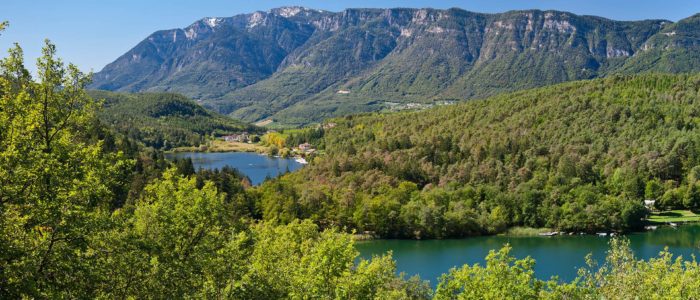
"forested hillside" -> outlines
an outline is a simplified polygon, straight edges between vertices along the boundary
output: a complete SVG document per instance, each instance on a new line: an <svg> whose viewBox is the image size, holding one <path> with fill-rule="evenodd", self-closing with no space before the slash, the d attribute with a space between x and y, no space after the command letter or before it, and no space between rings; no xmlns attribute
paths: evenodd
<svg viewBox="0 0 700 300"><path fill-rule="evenodd" d="M208 136L214 135L218 136L242 131L255 132L260 131L261 129L213 112L208 111L193 101L181 95L169 93L118 93L102 91L90 91L90 96L97 100L104 100L103 106L98 115L101 121L121 133L126 135L130 138L159 149L168 149L180 146L197 146L203 143Z"/></svg>
<svg viewBox="0 0 700 300"><path fill-rule="evenodd" d="M395 265L390 256L356 260L357 254L350 236L336 230L321 230L309 221L296 221L284 227L252 220L251 199L244 190L243 179L235 170L207 171L193 174L192 162L178 161L178 168L164 160L161 153L140 147L126 137L113 135L95 116L101 107L84 90L90 78L72 65L66 66L56 56L55 46L47 42L37 66L38 76L35 80L25 68L22 49L16 45L0 63L0 299L184 298L271 299L313 297L426 299L432 291L417 279L403 279L395 274Z"/></svg>
<svg viewBox="0 0 700 300"><path fill-rule="evenodd" d="M448 166L468 156L457 146L463 141L439 143L432 149L418 146L429 138L407 130L419 128L453 131L445 137L455 137L462 131L478 136L472 124L494 124L480 127L488 136L511 136L492 121L499 119L509 126L516 126L508 119L522 117L523 128L550 127L569 119L559 114L583 114L576 102L610 115L620 129L611 128L609 149L619 151L623 156L603 154L591 166L616 164L625 169L640 168L641 175L658 176L670 184L652 192L691 190L697 177L693 167L685 180L687 168L695 162L694 139L698 77L652 76L577 83L500 97L459 107L452 115L446 109L427 112L425 122L411 123L416 114L347 118L321 138L329 151L342 156L336 161L329 157L316 161L310 170L257 189L246 189L245 179L233 169L194 172L191 161L166 162L161 152L136 144L127 136L114 133L96 117L101 108L85 90L90 77L57 58L55 45L47 42L38 61L36 78L25 68L22 49L16 45L0 63L0 299L432 299L661 299L699 299L700 267L697 262L663 252L649 261L637 261L625 240L614 240L601 269L591 262L574 282L536 279L533 259L515 259L507 246L486 256L486 264L453 268L441 278L435 291L417 277L408 279L398 274L390 253L367 260L359 258L351 236L329 221L333 202L312 202L325 197L347 208L355 206L359 221L367 211L373 220L396 221L397 200L421 201L412 210L428 221L455 220L454 212L466 211L465 220L470 221L470 203L477 203L498 220L513 208L498 209L501 199L512 199L504 192L493 201L486 192L481 199L458 184L480 181L457 175L458 197L451 197L443 182L426 171L428 166ZM599 182L578 174L578 164L557 162L557 169L546 167L556 161L552 137L558 137L563 146L571 144L570 129L561 134L545 131L506 148L496 138L484 141L484 152L476 160L511 165L510 150L531 148L529 143L542 142L542 150L533 153L539 160L519 180L527 183L552 176L543 187L566 192L568 186L587 186L584 199L590 206L599 202L588 190L611 189L613 201L633 201L635 185L629 185L629 173L613 176L608 189L604 172ZM646 169L625 159L640 152L631 147L625 152L620 142L637 140L650 142L626 124L643 115L652 115L644 122L659 141L639 151L673 145L657 155L668 160L666 164L656 163ZM396 164L396 172L381 166L420 150L435 153L418 159L418 168L406 169L407 164ZM530 115L526 104L517 105L516 97L552 108L553 117ZM313 220L291 220L295 213L309 214ZM503 188L496 180L489 189L497 195ZM598 127L579 124L582 132L595 132ZM678 132L685 132L689 140L681 144ZM626 109L631 104L638 104L648 110ZM446 205L457 209L441 212L435 209ZM393 185L403 178L418 182ZM384 189L383 197L366 193ZM310 175L326 173L330 181ZM319 134L303 134L317 142ZM290 185L294 179L307 186ZM385 153L380 162L374 154ZM598 138L587 141L598 146Z"/></svg>
<svg viewBox="0 0 700 300"><path fill-rule="evenodd" d="M646 212L641 200L656 199L661 208L699 208L700 201L700 75L643 75L639 76L614 76L610 78L575 82L498 96L483 100L418 112L353 116L331 120L338 125L325 131L321 139L309 140L327 152L301 171L263 185L259 191L264 219L286 222L296 218L310 218L321 224L334 224L364 231L374 231L384 237L435 238L498 233L511 226L548 227L565 231L592 232L605 229L627 230L639 227Z"/></svg>
<svg viewBox="0 0 700 300"><path fill-rule="evenodd" d="M265 12L261 11L229 17L204 18L186 27L155 32L95 75L93 88L120 91L165 91L182 93L199 100L216 111L250 122L270 118L287 125L302 125L321 121L325 118L385 109L395 103L404 104L413 103L432 104L448 101L481 98L505 92L563 82L607 76L611 74L655 71L670 72L698 72L698 26L700 18L694 16L675 22L665 20L618 21L557 11L524 10L493 14L477 13L455 8L446 10L425 8L351 9L333 12L297 7L282 7Z"/></svg>

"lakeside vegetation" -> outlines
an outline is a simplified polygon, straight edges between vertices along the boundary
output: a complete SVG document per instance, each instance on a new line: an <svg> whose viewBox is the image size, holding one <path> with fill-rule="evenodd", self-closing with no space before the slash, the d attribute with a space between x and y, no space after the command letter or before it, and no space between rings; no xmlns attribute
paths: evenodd
<svg viewBox="0 0 700 300"><path fill-rule="evenodd" d="M510 227L504 234L504 235L511 236L538 236L544 233L548 233L552 232L551 228L534 228L526 227L517 226L513 227Z"/></svg>
<svg viewBox="0 0 700 300"><path fill-rule="evenodd" d="M334 224L363 232L372 231L384 238L442 238L501 233L513 226L547 227L557 231L573 232L626 231L642 228L649 213L642 203L646 199L656 199L656 209L697 209L700 202L700 76L648 74L635 76L613 76L608 78L568 83L418 112L351 116L330 120L338 125L306 139L327 153L302 170L264 184L259 189L263 219L283 223L296 219L310 218L318 224Z"/></svg>

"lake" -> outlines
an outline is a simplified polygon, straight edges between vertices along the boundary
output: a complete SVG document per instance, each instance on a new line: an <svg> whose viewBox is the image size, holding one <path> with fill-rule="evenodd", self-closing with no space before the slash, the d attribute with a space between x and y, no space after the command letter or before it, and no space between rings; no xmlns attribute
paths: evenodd
<svg viewBox="0 0 700 300"><path fill-rule="evenodd" d="M178 158L191 158L194 166L197 170L201 168L208 169L220 169L225 166L229 166L237 169L245 175L249 177L253 185L258 185L264 181L267 177L276 177L288 171L294 171L304 166L297 162L292 158L279 158L255 153L241 152L222 152L218 153L196 152L179 152L177 153L170 153L165 156L169 159Z"/></svg>
<svg viewBox="0 0 700 300"><path fill-rule="evenodd" d="M530 256L536 260L535 271L536 276L541 279L548 279L556 274L561 280L570 281L576 277L578 268L585 266L585 256L590 253L599 263L603 262L610 238L588 235L577 236L531 237L493 236L446 240L377 240L356 243L362 257L367 258L392 250L399 272L405 272L408 276L419 275L424 280L429 280L434 287L442 273L446 273L452 267L478 263L483 266L485 257L491 249L498 249L508 242L512 247L511 254L518 258ZM637 257L647 259L655 256L667 245L672 253L690 259L691 254L700 255L700 225L686 225L675 229L671 227L660 227L654 231L626 235Z"/></svg>

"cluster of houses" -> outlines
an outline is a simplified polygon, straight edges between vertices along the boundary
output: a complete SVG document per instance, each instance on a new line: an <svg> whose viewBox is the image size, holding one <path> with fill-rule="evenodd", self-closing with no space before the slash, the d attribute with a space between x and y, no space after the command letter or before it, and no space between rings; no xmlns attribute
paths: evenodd
<svg viewBox="0 0 700 300"><path fill-rule="evenodd" d="M299 163L303 164L307 164L308 163L304 156L313 154L316 151L311 144L307 143L304 143L300 144L296 147L291 150L296 154L295 156L295 160Z"/></svg>
<svg viewBox="0 0 700 300"><path fill-rule="evenodd" d="M250 138L250 135L246 132L242 132L244 133L237 134L233 134L225 136L222 137L223 140L229 142L249 142Z"/></svg>
<svg viewBox="0 0 700 300"><path fill-rule="evenodd" d="M311 154L315 152L316 151L311 144L307 143L301 143L303 144L299 144L298 147L294 148L293 150L298 153L309 154Z"/></svg>

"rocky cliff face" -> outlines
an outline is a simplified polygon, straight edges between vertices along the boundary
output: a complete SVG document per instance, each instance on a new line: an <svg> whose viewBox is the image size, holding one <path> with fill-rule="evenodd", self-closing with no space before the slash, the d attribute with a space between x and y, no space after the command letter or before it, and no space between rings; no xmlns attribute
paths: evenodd
<svg viewBox="0 0 700 300"><path fill-rule="evenodd" d="M93 88L126 91L154 90L179 92L205 101L210 108L250 121L271 117L291 123L302 124L329 116L378 109L385 102L431 102L439 100L459 100L486 96L503 91L533 87L565 81L598 77L617 72L666 71L677 72L700 69L700 59L696 59L700 17L694 16L676 23L660 20L625 22L555 11L515 11L499 14L480 14L457 9L349 9L337 13L297 7L284 7L265 12L258 12L226 18L205 18L185 28L156 32L97 74Z"/></svg>
<svg viewBox="0 0 700 300"><path fill-rule="evenodd" d="M273 74L289 53L303 44L315 31L314 27L306 23L292 21L289 17L302 17L284 9L280 9L275 13L256 13L225 18L204 18L185 28L159 31L154 33L139 44L95 75L93 87L99 89L126 91L173 91L200 98L212 98L233 90L252 84ZM306 11L305 16L310 18L313 12Z"/></svg>

